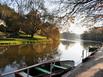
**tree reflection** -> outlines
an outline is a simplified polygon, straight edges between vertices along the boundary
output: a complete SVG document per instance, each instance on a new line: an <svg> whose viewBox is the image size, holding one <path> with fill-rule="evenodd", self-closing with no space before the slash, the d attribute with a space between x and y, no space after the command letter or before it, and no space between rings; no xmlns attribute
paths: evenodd
<svg viewBox="0 0 103 77"><path fill-rule="evenodd" d="M10 66L13 62L17 62L16 63L18 66L20 68L24 66L26 66L38 63L44 61L48 60L53 59L56 57L54 56L58 54L57 50L58 46L58 43L55 43L55 46L54 44L42 43L36 43L34 44L25 45L15 46L4 46L0 47L0 52L1 52L5 49L6 49L4 53L0 54L0 62L1 60L0 64L0 68L4 67L10 64Z"/></svg>

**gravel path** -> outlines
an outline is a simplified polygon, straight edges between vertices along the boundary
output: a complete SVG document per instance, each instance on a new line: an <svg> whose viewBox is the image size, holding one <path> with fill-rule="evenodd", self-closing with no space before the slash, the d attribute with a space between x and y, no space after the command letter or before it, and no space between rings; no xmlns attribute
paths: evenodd
<svg viewBox="0 0 103 77"><path fill-rule="evenodd" d="M91 59L86 62L79 65L73 70L70 72L69 72L62 76L63 77L103 77L103 46L95 55L90 58Z"/></svg>

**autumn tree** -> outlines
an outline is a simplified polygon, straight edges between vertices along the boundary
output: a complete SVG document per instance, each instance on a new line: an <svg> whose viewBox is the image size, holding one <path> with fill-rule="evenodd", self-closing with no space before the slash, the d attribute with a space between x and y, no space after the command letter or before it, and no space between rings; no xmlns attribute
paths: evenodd
<svg viewBox="0 0 103 77"><path fill-rule="evenodd" d="M54 20L55 18L59 18L68 17L72 15L75 15L76 13L78 14L80 12L85 12L89 15L90 14L95 10L98 8L96 6L97 4L102 2L102 0L55 0L57 1L53 0L48 0L50 1L44 0L24 0L26 1L22 0L9 0L9 3L6 2L8 1L4 1L5 4L13 6L13 5L17 5L16 6L18 13L23 14L26 12L26 13L30 11L31 9L41 11L42 15L43 18L44 16L44 19L48 19L46 18ZM48 5L50 4L58 7L51 7L52 9L48 8L51 6ZM49 3L49 4L45 4L48 3ZM50 10L52 11L49 11Z"/></svg>
<svg viewBox="0 0 103 77"><path fill-rule="evenodd" d="M12 9L10 8L6 5L0 5L0 11L1 9L0 14L0 19L4 20L6 23L6 28L5 26L6 30L5 28L4 32L8 32L14 34L12 35L17 35L19 31L20 27L20 20L18 20L22 17Z"/></svg>
<svg viewBox="0 0 103 77"><path fill-rule="evenodd" d="M22 16L24 16L32 11L32 10L35 11L37 10L40 14L40 17L41 21L46 22L59 23L63 23L64 21L64 26L66 22L67 24L65 25L69 24L68 21L69 20L68 17L69 19L72 15L77 16L81 14L85 14L85 19L83 20L88 20L87 17L89 17L96 9L97 11L97 4L102 2L102 0L55 0L57 1L53 0L48 0L50 1L44 0L24 0L26 1L22 0L9 0L9 2L8 4L5 0L5 4L9 5L7 6L12 6L16 5L15 8L16 6L16 11ZM36 25L37 29L39 27L40 29L40 24L38 27L38 24L33 21L32 24L34 26L33 29ZM87 22L86 21L81 23L86 24L86 25L84 26L92 26L94 25L89 25L85 23ZM45 3L49 3L55 7L53 8L54 7L49 8L51 7L47 4ZM31 32L28 33L32 33L32 36L35 32L33 34L32 30ZM95 22L94 20L93 22ZM23 23L23 20L22 21Z"/></svg>
<svg viewBox="0 0 103 77"><path fill-rule="evenodd" d="M39 13L36 11L31 11L26 15L25 16L22 23L21 27L21 31L25 31L24 32L31 35L32 38L35 32L36 33L39 28L40 24L42 23L40 17L39 18Z"/></svg>

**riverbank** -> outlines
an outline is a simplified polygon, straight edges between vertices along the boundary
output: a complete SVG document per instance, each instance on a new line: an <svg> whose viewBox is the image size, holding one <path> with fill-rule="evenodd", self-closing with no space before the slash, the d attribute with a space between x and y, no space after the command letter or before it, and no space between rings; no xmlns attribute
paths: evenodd
<svg viewBox="0 0 103 77"><path fill-rule="evenodd" d="M77 41L84 42L93 42L98 43L102 43L102 41L98 41L88 40L79 39L75 40L71 40L63 39L59 39L62 41L74 42L79 42Z"/></svg>
<svg viewBox="0 0 103 77"><path fill-rule="evenodd" d="M46 37L42 36L35 36L32 38L8 38L0 39L0 46L11 45L15 45L28 44L38 43L43 42L47 42L51 43L51 39L47 39Z"/></svg>
<svg viewBox="0 0 103 77"><path fill-rule="evenodd" d="M91 59L84 63L82 63L73 70L74 71L69 72L62 76L63 77L103 77L103 46L94 56L93 55Z"/></svg>

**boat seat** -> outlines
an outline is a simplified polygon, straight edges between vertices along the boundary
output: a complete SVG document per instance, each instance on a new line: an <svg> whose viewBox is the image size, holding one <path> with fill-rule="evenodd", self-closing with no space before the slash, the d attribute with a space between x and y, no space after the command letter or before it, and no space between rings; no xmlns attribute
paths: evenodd
<svg viewBox="0 0 103 77"><path fill-rule="evenodd" d="M53 64L54 67L64 69L64 70L68 68L61 66Z"/></svg>
<svg viewBox="0 0 103 77"><path fill-rule="evenodd" d="M64 64L65 66L74 67L72 65L68 64Z"/></svg>
<svg viewBox="0 0 103 77"><path fill-rule="evenodd" d="M26 74L28 73L22 72L17 73L22 77L28 77L26 76L32 77L33 77L33 76Z"/></svg>
<svg viewBox="0 0 103 77"><path fill-rule="evenodd" d="M49 74L51 74L51 72L45 69L38 67L36 67L34 68L42 72Z"/></svg>

